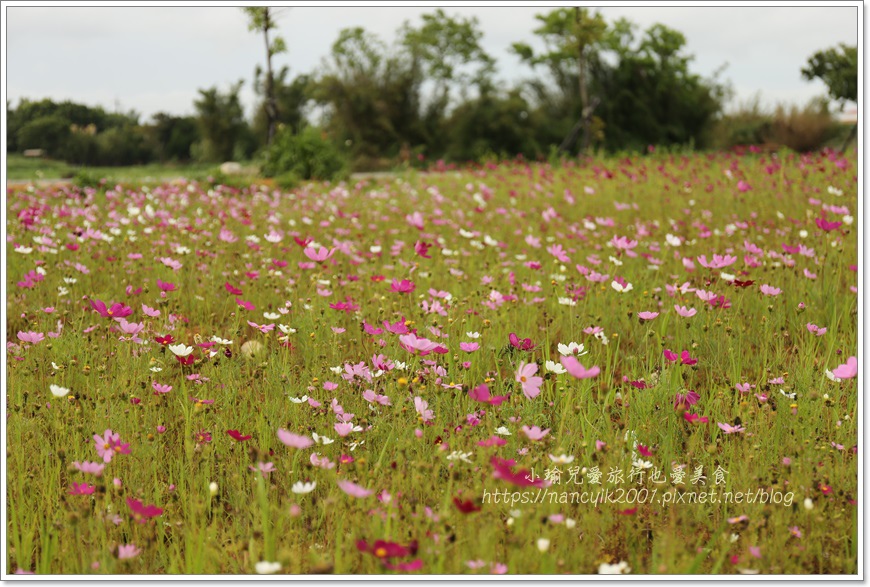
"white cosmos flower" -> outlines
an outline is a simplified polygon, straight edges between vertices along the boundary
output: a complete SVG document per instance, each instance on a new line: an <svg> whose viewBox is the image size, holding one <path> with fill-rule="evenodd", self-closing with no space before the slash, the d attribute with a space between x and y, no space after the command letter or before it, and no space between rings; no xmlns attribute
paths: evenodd
<svg viewBox="0 0 870 587"><path fill-rule="evenodd" d="M569 464L574 461L575 457L572 455L566 455L564 454L557 456L550 454L548 455L552 462L559 464Z"/></svg>
<svg viewBox="0 0 870 587"><path fill-rule="evenodd" d="M629 567L627 562L623 561L616 564L612 564L602 563L599 567L598 574L628 574L631 572L631 568Z"/></svg>
<svg viewBox="0 0 870 587"><path fill-rule="evenodd" d="M63 366L59 366L55 363L52 360L51 364L53 369L55 370L59 370L63 369Z"/></svg>
<svg viewBox="0 0 870 587"><path fill-rule="evenodd" d="M160 367L156 366L150 368L150 371L156 373L161 372L163 369Z"/></svg>
<svg viewBox="0 0 870 587"><path fill-rule="evenodd" d="M64 277L63 279L65 283L69 285L74 284L78 281L77 280L76 278Z"/></svg>
<svg viewBox="0 0 870 587"><path fill-rule="evenodd" d="M841 382L842 380L836 376L835 376L831 370L825 370L825 374L827 378L834 382Z"/></svg>
<svg viewBox="0 0 870 587"><path fill-rule="evenodd" d="M613 263L618 266L622 266L624 264L620 260L612 256L609 256L609 260Z"/></svg>
<svg viewBox="0 0 870 587"><path fill-rule="evenodd" d="M496 429L495 433L501 435L506 436L508 436L512 435L508 428L504 426L502 426L497 429Z"/></svg>
<svg viewBox="0 0 870 587"><path fill-rule="evenodd" d="M50 390L53 396L60 398L66 396L70 391L70 389L52 384L50 386Z"/></svg>
<svg viewBox="0 0 870 587"><path fill-rule="evenodd" d="M722 272L721 271L720 276L723 280L727 282L731 282L735 281L736 277L735 275L726 273L727 272Z"/></svg>
<svg viewBox="0 0 870 587"><path fill-rule="evenodd" d="M268 320L270 320L274 321L280 319L281 315L277 313L264 312L263 316Z"/></svg>
<svg viewBox="0 0 870 587"><path fill-rule="evenodd" d="M475 331L471 332L467 332L466 335L469 338L476 339L480 337L480 333Z"/></svg>
<svg viewBox="0 0 870 587"><path fill-rule="evenodd" d="M273 574L278 572L281 570L282 566L280 562L275 562L261 561L257 563L256 562L255 567L257 574Z"/></svg>
<svg viewBox="0 0 870 587"><path fill-rule="evenodd" d="M559 297L557 302L561 305L571 306L575 306L577 305L575 301L571 298L567 297Z"/></svg>
<svg viewBox="0 0 870 587"><path fill-rule="evenodd" d="M612 288L617 291L623 293L633 290L633 285L630 283L626 283L628 284L624 286L615 280L611 282Z"/></svg>
<svg viewBox="0 0 870 587"><path fill-rule="evenodd" d="M796 393L787 393L782 389L779 390L779 391L781 395L782 395L789 399L795 399L796 397Z"/></svg>
<svg viewBox="0 0 870 587"><path fill-rule="evenodd" d="M653 467L653 463L648 461L644 461L640 459L633 461L632 466L639 469L648 469Z"/></svg>
<svg viewBox="0 0 870 587"><path fill-rule="evenodd" d="M296 329L286 326L282 324L278 324L278 327L283 333L288 335L296 332Z"/></svg>
<svg viewBox="0 0 870 587"><path fill-rule="evenodd" d="M561 343L557 344L557 349L559 353L563 356L569 356L573 355L578 356L582 356L588 353L582 343L571 342L566 345Z"/></svg>
<svg viewBox="0 0 870 587"><path fill-rule="evenodd" d="M550 372L557 374L562 374L567 372L565 368L560 364L562 363L557 363L549 360L545 362L545 369Z"/></svg>
<svg viewBox="0 0 870 587"><path fill-rule="evenodd" d="M312 437L315 441L324 445L326 445L330 444L334 442L334 440L326 437L325 436L321 436L316 433L312 433Z"/></svg>
<svg viewBox="0 0 870 587"><path fill-rule="evenodd" d="M187 346L182 343L175 345L168 345L169 350L174 354L181 357L185 357L189 355L194 351L193 347Z"/></svg>
<svg viewBox="0 0 870 587"><path fill-rule="evenodd" d="M303 403L308 401L309 397L306 395L304 395L300 398L290 397L289 400L294 403L299 404Z"/></svg>
<svg viewBox="0 0 870 587"><path fill-rule="evenodd" d="M331 367L329 368L331 372L335 373L333 374L338 374L342 373L343 369L343 367L341 366L337 366L335 367Z"/></svg>
<svg viewBox="0 0 870 587"><path fill-rule="evenodd" d="M225 345L231 345L234 341L230 340L223 339L217 336L212 336L210 340L218 344Z"/></svg>
<svg viewBox="0 0 870 587"><path fill-rule="evenodd" d="M291 491L296 494L306 494L312 492L316 487L316 482L295 482L291 488Z"/></svg>
<svg viewBox="0 0 870 587"><path fill-rule="evenodd" d="M450 455L446 456L447 460L460 460L466 463L472 464L469 458L473 454L470 452L464 453L460 451L453 451Z"/></svg>
<svg viewBox="0 0 870 587"><path fill-rule="evenodd" d="M20 245L16 247L15 247L14 251L21 254L27 254L31 253L33 249L31 247L27 247Z"/></svg>
<svg viewBox="0 0 870 587"><path fill-rule="evenodd" d="M679 238L671 234L667 234L665 238L667 244L673 247L675 247L680 246L681 242Z"/></svg>

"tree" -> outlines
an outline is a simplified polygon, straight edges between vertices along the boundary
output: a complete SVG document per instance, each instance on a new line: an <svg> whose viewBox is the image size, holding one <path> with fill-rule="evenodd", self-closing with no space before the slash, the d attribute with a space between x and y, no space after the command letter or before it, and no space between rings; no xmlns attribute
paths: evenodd
<svg viewBox="0 0 870 587"><path fill-rule="evenodd" d="M837 48L831 48L817 52L809 58L807 66L801 70L803 77L808 80L818 78L826 84L829 96L840 103L841 110L847 101L857 102L858 61L857 46L850 46L843 43ZM843 152L856 135L858 127L856 123L851 130L841 149Z"/></svg>
<svg viewBox="0 0 870 587"><path fill-rule="evenodd" d="M807 64L801 71L804 78L808 80L819 79L827 86L830 97L842 104L847 101L857 102L858 63L857 46L850 46L842 44L837 48L831 48L817 52L810 57Z"/></svg>
<svg viewBox="0 0 870 587"><path fill-rule="evenodd" d="M298 132L306 125L306 106L311 98L311 77L307 75L299 75L288 82L289 67L284 66L274 78L273 91L277 112L275 121L277 124L276 133L282 125L290 128L292 132ZM254 115L253 130L259 143L264 144L268 143L269 121L267 110L267 103L264 99L257 109ZM255 89L258 93L262 93L262 77L259 70L255 80Z"/></svg>
<svg viewBox="0 0 870 587"><path fill-rule="evenodd" d="M272 56L286 51L286 45L283 39L277 36L270 41L269 32L276 27L274 10L268 7L244 7L244 11L248 17L248 27L250 31L255 31L263 34L266 50L266 76L264 88L265 104L265 110L268 124L267 143L270 145L275 133L275 128L278 121L278 108L274 90L274 82L272 66Z"/></svg>
<svg viewBox="0 0 870 587"><path fill-rule="evenodd" d="M199 158L209 161L223 162L233 159L236 147L244 138L247 127L243 114L243 110L239 97L239 93L244 82L240 79L236 84L232 85L227 93L222 93L215 87L199 90L200 98L193 102L197 112L197 121L202 139L199 149Z"/></svg>
<svg viewBox="0 0 870 587"><path fill-rule="evenodd" d="M577 7L556 9L545 15L535 15L542 25L533 32L542 38L547 50L537 56L528 44L516 43L512 46L513 51L524 61L532 66L545 65L549 68L559 87L570 97L570 84L576 79L577 94L579 98L579 120L560 145L560 151L565 151L571 148L581 128L583 129L583 140L581 151L585 152L588 148L591 137L590 128L592 116L599 99L590 101L588 93L588 71L591 59L595 57L607 28L606 22L598 12L591 16L587 9ZM575 79L569 67L577 67Z"/></svg>

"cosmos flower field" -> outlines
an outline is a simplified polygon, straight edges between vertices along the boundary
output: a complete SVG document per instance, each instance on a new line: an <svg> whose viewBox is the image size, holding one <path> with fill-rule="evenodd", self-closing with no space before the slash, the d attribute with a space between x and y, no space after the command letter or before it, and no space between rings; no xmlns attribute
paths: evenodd
<svg viewBox="0 0 870 587"><path fill-rule="evenodd" d="M857 166L836 153L774 155L748 152L599 159L583 167L512 162L461 171L418 173L285 190L259 185L243 189L188 182L154 185L20 187L7 190L6 339L6 571L45 574L174 574L333 573L338 574L857 573L858 468Z"/></svg>

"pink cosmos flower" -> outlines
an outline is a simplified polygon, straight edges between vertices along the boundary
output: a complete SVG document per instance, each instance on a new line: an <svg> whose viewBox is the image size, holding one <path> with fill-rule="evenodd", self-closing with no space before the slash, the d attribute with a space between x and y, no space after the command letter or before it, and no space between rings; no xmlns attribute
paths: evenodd
<svg viewBox="0 0 870 587"><path fill-rule="evenodd" d="M391 286L391 290L398 293L410 293L415 290L416 286L413 282L403 278L400 282L398 279L393 279Z"/></svg>
<svg viewBox="0 0 870 587"><path fill-rule="evenodd" d="M142 551L134 545L136 544L126 544L124 545L119 545L117 555L119 560L129 559L138 556Z"/></svg>
<svg viewBox="0 0 870 587"><path fill-rule="evenodd" d="M740 393L746 393L750 392L751 389L755 387L754 385L750 385L748 382L740 384L736 384L735 387Z"/></svg>
<svg viewBox="0 0 870 587"><path fill-rule="evenodd" d="M821 336L825 334L828 328L820 327L809 322L806 326L809 331L813 333L817 336Z"/></svg>
<svg viewBox="0 0 870 587"><path fill-rule="evenodd" d="M538 370L538 365L535 363L528 363L520 362L515 378L517 382L521 383L524 395L529 399L533 399L540 394L540 388L543 382L543 378L535 376Z"/></svg>
<svg viewBox="0 0 870 587"><path fill-rule="evenodd" d="M420 338L413 334L409 333L399 337L400 344L404 349L413 354L418 354L421 356L425 356L441 346L437 343L424 338Z"/></svg>
<svg viewBox="0 0 870 587"><path fill-rule="evenodd" d="M295 434L283 429L279 429L277 433L279 440L284 444L293 448L302 449L312 446L314 442L309 437Z"/></svg>
<svg viewBox="0 0 870 587"><path fill-rule="evenodd" d="M113 433L111 429L106 429L102 437L99 435L94 435L93 438L98 455L103 459L104 463L109 463L115 454L128 454L131 452L129 443L125 444L121 443L119 434Z"/></svg>
<svg viewBox="0 0 870 587"><path fill-rule="evenodd" d="M470 353L475 351L479 349L480 347L479 343L473 342L462 342L458 345L462 351Z"/></svg>
<svg viewBox="0 0 870 587"><path fill-rule="evenodd" d="M142 304L141 308L143 313L147 316L152 318L160 316L160 311L156 309L150 307L144 304Z"/></svg>
<svg viewBox="0 0 870 587"><path fill-rule="evenodd" d="M258 462L257 467L249 466L250 470L255 472L259 471L264 477L269 475L268 474L277 470L272 462L262 463L264 462Z"/></svg>
<svg viewBox="0 0 870 587"><path fill-rule="evenodd" d="M736 426L725 423L718 422L717 425L725 434L740 433L744 432L745 430L742 425L736 425Z"/></svg>
<svg viewBox="0 0 870 587"><path fill-rule="evenodd" d="M315 250L313 247L306 247L303 251L306 256L313 261L318 262L322 262L332 257L336 249L334 248L328 249L322 245L320 248Z"/></svg>
<svg viewBox="0 0 870 587"><path fill-rule="evenodd" d="M367 498L375 492L364 488L348 480L341 480L337 482L340 489L347 494L353 497L360 498Z"/></svg>
<svg viewBox="0 0 870 587"><path fill-rule="evenodd" d="M778 288L773 287L766 284L760 285L760 291L765 295L772 296L776 296L780 294L782 290Z"/></svg>
<svg viewBox="0 0 870 587"><path fill-rule="evenodd" d="M672 351L668 349L664 349L663 354L664 358L669 362L673 362L677 361L678 357L678 355Z"/></svg>
<svg viewBox="0 0 870 587"><path fill-rule="evenodd" d="M70 495L89 495L94 493L96 487L85 483L77 484L79 483L72 483L67 493Z"/></svg>
<svg viewBox="0 0 870 587"><path fill-rule="evenodd" d="M155 381L152 383L152 387L155 391L155 395L158 394L165 394L170 392L174 388L170 385L160 384Z"/></svg>
<svg viewBox="0 0 870 587"><path fill-rule="evenodd" d="M159 516L163 513L163 509L156 507L156 505L149 505L145 506L142 502L127 497L126 502L128 506L132 511L132 515L135 521L143 525L150 518Z"/></svg>
<svg viewBox="0 0 870 587"><path fill-rule="evenodd" d="M159 289L164 292L170 292L176 290L176 284L169 282L165 282L157 278L156 283Z"/></svg>
<svg viewBox="0 0 870 587"><path fill-rule="evenodd" d="M419 397L415 397L414 400L415 408L417 412L420 416L423 422L429 422L434 418L434 414L432 410L428 409L428 402Z"/></svg>
<svg viewBox="0 0 870 587"><path fill-rule="evenodd" d="M514 333L509 333L509 343L515 348L519 350L528 351L532 351L535 346L533 342L530 338L526 338L522 340Z"/></svg>
<svg viewBox="0 0 870 587"><path fill-rule="evenodd" d="M123 318L131 315L133 312L132 308L120 303L115 303L107 308L106 304L99 300L91 300L90 304L93 309L104 318Z"/></svg>
<svg viewBox="0 0 870 587"><path fill-rule="evenodd" d="M858 373L858 368L857 359L854 355L848 358L846 363L840 365L832 371L835 377L842 379L848 379L856 377Z"/></svg>
<svg viewBox="0 0 870 587"><path fill-rule="evenodd" d="M273 323L266 325L260 325L255 323L251 321L246 321L250 326L258 330L262 333L267 333L275 329L275 324Z"/></svg>
<svg viewBox="0 0 870 587"><path fill-rule="evenodd" d="M20 341L25 342L32 344L36 344L44 340L44 333L30 331L26 332L19 331L17 334L17 337Z"/></svg>
<svg viewBox="0 0 870 587"><path fill-rule="evenodd" d="M690 354L688 350L683 350L680 355L681 361L681 365L685 365L689 366L697 364L699 360L691 358Z"/></svg>
<svg viewBox="0 0 870 587"><path fill-rule="evenodd" d="M531 428L528 426L522 426L521 431L531 440L536 441L542 439L550 433L550 429L543 430L537 426L532 426Z"/></svg>
<svg viewBox="0 0 870 587"><path fill-rule="evenodd" d="M326 469L331 469L335 468L335 463L331 462L327 457L320 458L318 453L312 453L310 456L310 463L314 466Z"/></svg>
<svg viewBox="0 0 870 587"><path fill-rule="evenodd" d="M105 464L86 461L82 462L74 461L73 465L76 469L84 473L93 475L99 477L102 473L105 467Z"/></svg>
<svg viewBox="0 0 870 587"><path fill-rule="evenodd" d="M659 316L659 312L644 311L637 314L640 319L644 321L649 321L654 319Z"/></svg>
<svg viewBox="0 0 870 587"><path fill-rule="evenodd" d="M587 379L597 377L600 373L600 369L598 366L594 366L587 369L572 355L560 357L560 362L562 365L570 375L578 379Z"/></svg>
<svg viewBox="0 0 870 587"><path fill-rule="evenodd" d="M482 384L469 391L469 397L474 400L482 403L486 403L492 405L499 405L508 399L508 396L494 396L490 394L490 390L486 384Z"/></svg>
<svg viewBox="0 0 870 587"><path fill-rule="evenodd" d="M682 317L687 318L691 317L697 314L697 310L693 308L688 308L684 306L675 305L674 307L676 312Z"/></svg>
<svg viewBox="0 0 870 587"><path fill-rule="evenodd" d="M697 261L704 267L712 269L720 269L731 265L737 261L737 257L730 255L722 255L714 254L711 260L708 261L706 256L704 255L697 257Z"/></svg>
<svg viewBox="0 0 870 587"><path fill-rule="evenodd" d="M685 407L691 406L697 403L700 399L700 395L696 391L692 390L689 390L685 393L676 393L674 401L674 408Z"/></svg>
<svg viewBox="0 0 870 587"><path fill-rule="evenodd" d="M334 428L337 434L341 437L345 437L352 432L354 425L350 422L342 422L340 423L335 423Z"/></svg>

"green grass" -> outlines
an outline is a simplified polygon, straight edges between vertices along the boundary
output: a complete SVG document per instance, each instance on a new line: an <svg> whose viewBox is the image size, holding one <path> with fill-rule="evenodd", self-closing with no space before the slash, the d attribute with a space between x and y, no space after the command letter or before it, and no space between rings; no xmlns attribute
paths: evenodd
<svg viewBox="0 0 870 587"><path fill-rule="evenodd" d="M392 560L396 564L420 560L422 573L486 573L499 564L512 574L597 573L601 564L625 562L633 573L857 574L857 381L831 382L824 374L857 354L856 239L856 223L826 233L815 225L823 203L857 210L854 158L844 170L823 156L788 156L777 169L767 157L720 155L596 160L585 168L509 165L479 171L387 177L338 185L309 184L293 191L188 185L85 189L71 187L23 188L7 193L7 338L17 344L7 351L7 572L22 569L51 574L124 573L254 573L258 562L278 562L282 573L393 573L356 541L389 540L419 547ZM645 503L522 503L481 503L484 492L539 492L494 477L494 455L540 476L557 467L549 455L571 455L553 492L647 489ZM398 334L367 334L362 322L381 328L402 319L420 335L447 347L447 354L414 355L401 347ZM115 454L99 478L79 472L71 462L100 460L92 437L109 428L130 444L130 454ZM546 372L545 361L559 361L558 343L584 343L583 366L601 368L590 380ZM128 304L145 344L119 340L118 322L97 315L87 299ZM712 490L777 494L789 503L687 503ZM183 367L155 337L169 334L188 346L219 336L233 344L193 350L194 364ZM516 379L520 363L537 362L542 393L529 400ZM701 396L690 410L710 422L689 424L673 398L691 388ZM298 450L280 442L277 430L334 440ZM683 283L727 297L730 308L714 308L692 292L668 292ZM328 261L313 263L293 237L337 248ZM162 514L141 524L132 517L127 498L162 507ZM721 271L702 268L697 256L730 253L739 259ZM468 392L483 383L507 400L499 406L475 402ZM19 332L55 332L62 321L61 336L32 344L19 341ZM340 437L334 399L360 430ZM372 379L345 380L340 373L363 361ZM638 241L631 256L607 244L620 235ZM697 365L666 361L665 350L688 351ZM377 375L374 355L407 363ZM533 340L534 350L517 350L508 344L510 333ZM374 493L352 498L338 484L349 480ZM520 429L527 425L551 430L541 441L529 440ZM628 475L637 459L652 463L641 481ZM576 265L610 276L600 283L586 280ZM392 292L392 279L413 281L413 293ZM138 556L120 561L118 545L136 544ZM91 495L69 495L72 482L94 485ZM723 281L722 271L755 283L741 288ZM727 435L716 425L740 421L746 431ZM414 398L426 401L433 421L423 423ZM504 446L479 446L505 427ZM366 401L365 390L389 397L391 406ZM610 286L616 275L634 286L625 294ZM295 482L317 482L311 494L294 493ZM546 248L559 244L571 260L561 263ZM453 498L475 503L481 511L462 513ZM675 303L699 310L691 319L676 315ZM271 462L276 470L264 477L248 468ZM335 465L327 470L311 463L314 452ZM294 328L261 332L248 322ZM52 396L51 384L71 389L64 399ZM252 438L239 443L225 433L232 428ZM433 244L425 257L414 252L417 241ZM762 248L753 267L745 243ZM782 289L776 297L761 294L762 283ZM808 331L807 322L829 328L822 337ZM152 382L173 386L166 395L155 395ZM681 486L671 476L680 464L687 474ZM583 330L600 326L608 344ZM424 220L420 230L406 218L417 211ZM637 319L644 310L661 313L651 322ZM734 388L745 381L757 387L745 395ZM460 351L459 343L479 342L475 352ZM801 243L803 253L774 255ZM700 466L706 486L690 481ZM157 279L176 285L162 295ZM279 243L265 239L272 229L282 234ZM321 405L290 401L307 395ZM263 345L248 357L249 340ZM590 484L596 467L603 485ZM161 314L147 317L143 303ZM642 457L635 441L652 452ZM739 178L753 189L738 191ZM619 469L625 479L607 481Z"/></svg>
<svg viewBox="0 0 870 587"><path fill-rule="evenodd" d="M219 166L212 163L164 164L157 163L144 165L111 167L93 167L73 165L65 162L48 159L27 158L17 154L7 154L7 180L18 182L44 180L70 179L75 177L77 173L84 172L92 176L127 182L152 182L182 178L193 179L204 179L210 175L214 176L219 173Z"/></svg>

